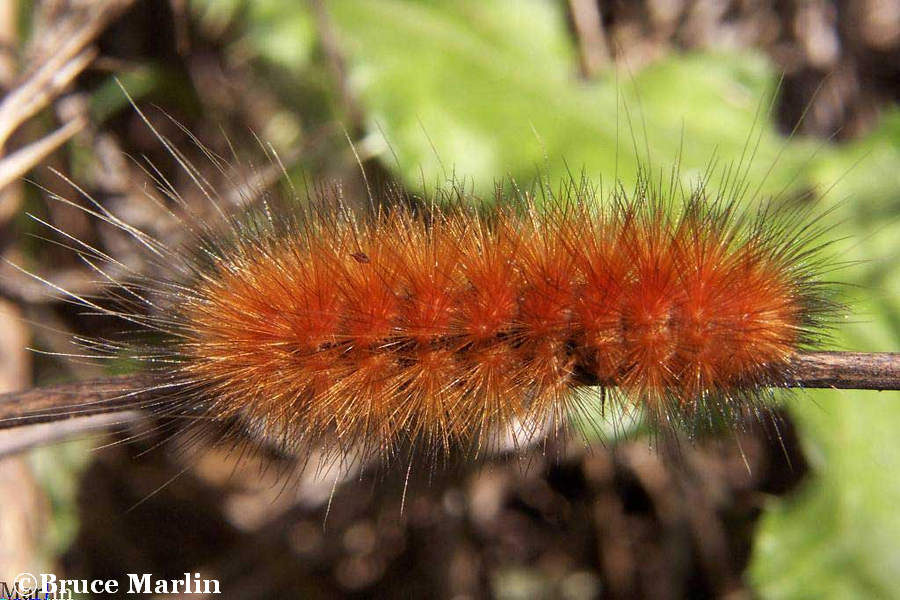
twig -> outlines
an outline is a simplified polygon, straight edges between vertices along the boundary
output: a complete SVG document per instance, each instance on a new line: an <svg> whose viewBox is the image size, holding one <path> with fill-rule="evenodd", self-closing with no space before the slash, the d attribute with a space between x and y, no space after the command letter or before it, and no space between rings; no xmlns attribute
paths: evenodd
<svg viewBox="0 0 900 600"><path fill-rule="evenodd" d="M60 385L0 395L0 430L27 425L135 409L159 401L159 394L155 389L153 376L145 374L113 377L93 381ZM807 352L796 356L790 370L794 379L785 382L783 387L882 390L900 390L900 353ZM586 385L598 383L585 380Z"/></svg>
<svg viewBox="0 0 900 600"><path fill-rule="evenodd" d="M359 100L349 84L347 73L346 59L326 5L323 0L313 0L313 6L321 47L332 75L337 86L343 108L346 112L350 127L355 136L362 129L365 122L363 116L365 114L360 105Z"/></svg>
<svg viewBox="0 0 900 600"><path fill-rule="evenodd" d="M93 7L88 17L73 31L55 31L58 38L54 40L55 46L43 62L32 71L30 75L0 101L0 146L4 145L11 133L25 121L48 105L87 67L97 54L96 49L87 47L100 35L107 25L127 8L134 0L108 0Z"/></svg>
<svg viewBox="0 0 900 600"><path fill-rule="evenodd" d="M786 388L829 389L853 389L886 391L891 390L896 391L900 390L900 353L862 353L826 351L824 352L803 352L795 356L788 368L784 370L786 374L784 379L773 385ZM599 380L587 373L577 372L576 379L579 384L588 386L603 385L611 386L616 384Z"/></svg>
<svg viewBox="0 0 900 600"><path fill-rule="evenodd" d="M97 50L90 46L102 32L106 26L130 5L134 0L107 0L96 5L86 19L72 30L64 27L53 33L52 50L43 60L30 71L27 77L0 99L0 154L2 154L10 137L22 124L48 106L63 93L97 56ZM67 122L53 133L2 160L0 189L16 179L68 139L84 126L83 121Z"/></svg>
<svg viewBox="0 0 900 600"><path fill-rule="evenodd" d="M900 390L900 353L817 352L799 354L795 361L793 368L795 383L792 387L877 390L881 391L892 390Z"/></svg>
<svg viewBox="0 0 900 600"><path fill-rule="evenodd" d="M33 166L39 163L73 136L84 128L86 122L82 120L75 120L67 123L55 131L0 160L0 189L17 180L30 170Z"/></svg>
<svg viewBox="0 0 900 600"><path fill-rule="evenodd" d="M572 20L577 36L581 73L585 79L593 79L610 61L610 57L599 4L596 0L568 0L569 7Z"/></svg>
<svg viewBox="0 0 900 600"><path fill-rule="evenodd" d="M11 133L29 118L44 108L64 90L90 63L96 57L96 51L91 49L85 50L74 56L67 62L59 64L58 59L65 56L64 52L72 46L68 44L60 53L44 64L27 80L6 95L0 103L0 145L4 145Z"/></svg>
<svg viewBox="0 0 900 600"><path fill-rule="evenodd" d="M127 375L91 381L65 384L0 395L0 430L26 425L50 422L134 409L159 399L150 375Z"/></svg>
<svg viewBox="0 0 900 600"><path fill-rule="evenodd" d="M0 431L0 458L19 453L34 447L44 446L76 437L81 437L95 432L100 433L106 433L110 428L121 427L147 416L134 409L122 412L92 415L63 421L39 423L16 429L8 429Z"/></svg>

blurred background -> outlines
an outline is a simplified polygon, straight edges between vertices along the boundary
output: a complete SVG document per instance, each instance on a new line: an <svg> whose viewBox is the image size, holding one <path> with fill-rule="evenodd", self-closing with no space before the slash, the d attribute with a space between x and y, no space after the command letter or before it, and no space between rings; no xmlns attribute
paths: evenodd
<svg viewBox="0 0 900 600"><path fill-rule="evenodd" d="M0 253L58 286L86 295L100 291L98 278L70 251L44 239L48 231L27 214L46 220L140 271L153 272L127 237L47 195L78 196L53 169L75 182L113 213L162 240L178 242L178 225L146 196L155 176L167 179L192 203L205 200L129 104L116 78L155 125L226 196L239 181L277 188L282 175L264 155L273 148L295 181L340 181L348 198L365 198L353 145L370 180L426 189L454 175L486 194L505 176L527 184L540 174L553 182L582 171L599 182L633 184L640 161L666 173L676 163L687 186L713 161L721 167L738 162L749 139L756 150L746 179L757 196L818 203L834 223L835 250L848 264L829 276L841 282L848 315L834 333L833 348L866 351L900 350L900 1L740 0L392 0L283 2L275 0L0 0ZM414 477L401 515L404 473L377 473L338 484L328 510L333 478L305 476L285 490L267 456L249 456L237 468L227 448L182 452L185 440L165 440L141 422L51 445L65 431L5 432L0 441L0 581L26 570L79 579L118 578L133 572L176 578L189 571L220 580L224 598L436 597L447 598L900 598L900 394L816 391L785 399L779 436L761 426L680 446L677 461L652 448L640 430L621 439L569 444L546 457L540 450ZM110 370L51 355L73 351L72 335L116 336L122 327L60 301L59 295L2 262L0 271L0 390L9 391L61 381L101 377ZM222 170L211 165L186 131L223 156L241 158Z"/></svg>

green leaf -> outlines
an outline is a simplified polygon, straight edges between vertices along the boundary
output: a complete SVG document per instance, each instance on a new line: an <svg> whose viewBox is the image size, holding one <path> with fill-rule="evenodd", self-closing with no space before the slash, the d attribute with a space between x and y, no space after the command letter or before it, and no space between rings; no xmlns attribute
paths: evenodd
<svg viewBox="0 0 900 600"><path fill-rule="evenodd" d="M314 20L306 3L284 2L280 0L191 0L191 10L203 29L219 32L239 22L243 25L241 45L249 47L252 53L269 62L289 71L296 71L305 66L311 58L317 39Z"/></svg>
<svg viewBox="0 0 900 600"><path fill-rule="evenodd" d="M765 598L900 598L896 575L900 570L900 413L900 392L835 391L800 394L792 403L792 411L815 474L794 497L770 502L760 525L750 572L751 581ZM822 184L835 184L825 200L834 204L834 219L845 221L840 228L847 238L839 244L841 259L849 263L834 278L860 287L844 289L851 322L840 328L835 347L868 351L896 350L900 344L900 272L897 258L900 248L900 113L894 111L874 134L815 163L810 169Z"/></svg>
<svg viewBox="0 0 900 600"><path fill-rule="evenodd" d="M328 4L339 30L342 50L348 55L351 86L367 110L370 135L378 139L382 160L412 185L443 180L452 174L473 181L478 190L489 190L497 179L509 175L526 183L540 170L551 183L583 171L596 179L636 181L638 157L649 161L667 176L670 165L680 159L682 180L691 182L703 172L715 151L726 161L737 160L754 131L763 137L752 165L752 179L759 181L782 148L781 166L763 189L777 192L789 184L787 166L799 164L804 155L797 143L785 147L765 118L755 125L757 108L766 109L775 86L769 67L758 55L709 56L699 54L665 60L641 71L632 81L627 74L610 73L596 83L579 80L573 50L558 3L504 0L493 2L416 2L396 0L372 0L364 3L340 0Z"/></svg>

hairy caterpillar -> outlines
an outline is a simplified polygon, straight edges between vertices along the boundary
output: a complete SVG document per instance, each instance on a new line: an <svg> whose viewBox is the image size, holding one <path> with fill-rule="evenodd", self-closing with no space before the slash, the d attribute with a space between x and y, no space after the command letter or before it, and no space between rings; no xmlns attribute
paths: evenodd
<svg viewBox="0 0 900 600"><path fill-rule="evenodd" d="M363 215L348 209L339 189L314 191L306 199L271 197L250 211L228 212L198 175L193 177L222 217L215 222L186 213L180 217L188 242L171 248L108 213L98 202L85 210L130 234L162 268L162 277L130 279L112 273L123 265L75 239L76 251L108 281L115 307L61 290L77 303L134 325L123 340L80 340L93 353L141 358L152 373L153 400L132 402L163 414L226 423L293 455L315 447L329 456L389 460L407 444L432 457L451 457L457 450L477 454L497 443L498 433L514 428L516 444L564 430L571 418L595 419L597 407L614 401L627 412L643 414L651 425L693 432L716 423L732 423L767 410L770 389L791 383L793 358L820 339L834 310L828 285L820 275L826 260L818 239L823 230L803 209L770 203L750 207L740 177L726 183L724 193L708 194L708 173L691 191L657 182L645 172L634 189L599 192L588 180L526 191L501 185L488 203L453 183L421 201L386 187L378 207ZM179 192L160 179L160 191L177 201Z"/></svg>

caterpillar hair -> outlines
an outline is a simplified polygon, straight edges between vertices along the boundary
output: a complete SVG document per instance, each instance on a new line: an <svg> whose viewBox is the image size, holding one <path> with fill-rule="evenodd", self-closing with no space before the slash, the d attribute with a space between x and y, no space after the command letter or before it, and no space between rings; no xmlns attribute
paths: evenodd
<svg viewBox="0 0 900 600"><path fill-rule="evenodd" d="M565 431L573 420L591 424L606 406L644 418L651 428L695 432L769 414L775 389L800 386L897 388L900 372L896 355L868 356L818 352L838 311L826 273L831 269L824 218L794 203L751 199L743 176L733 174L711 192L712 167L690 189L642 170L635 188L600 189L582 178L556 187L541 183L528 190L500 184L491 198L480 198L457 182L415 197L391 185L379 189L369 211L352 211L340 187L317 187L302 196L269 194L250 208L233 209L175 148L159 136L215 210L216 219L196 214L167 180L157 177L158 190L178 215L184 243L169 246L127 223L82 191L83 203L56 197L126 232L156 266L150 273L133 273L117 259L58 229L53 228L107 283L107 295L97 300L57 287L71 302L129 325L121 339L77 339L86 357L131 357L144 365L144 375L87 386L6 396L0 402L0 427L120 409L144 409L200 427L211 420L289 454L302 456L314 448L325 456L390 462L405 447L434 459L487 452L510 430L519 444Z"/></svg>

